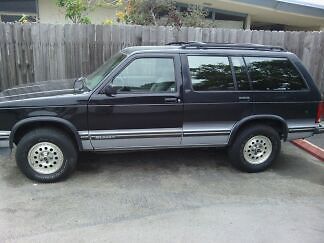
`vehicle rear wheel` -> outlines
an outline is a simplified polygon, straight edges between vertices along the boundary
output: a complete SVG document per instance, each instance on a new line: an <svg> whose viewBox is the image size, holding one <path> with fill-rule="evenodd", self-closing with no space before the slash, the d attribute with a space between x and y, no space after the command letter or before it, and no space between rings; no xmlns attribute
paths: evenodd
<svg viewBox="0 0 324 243"><path fill-rule="evenodd" d="M46 183L47 182L55 182L66 178L75 168L77 161L77 151L74 143L70 138L70 137L60 130L52 128L39 128L41 129L36 129L26 134L18 143L16 153L16 162L21 171L29 178L33 180Z"/></svg>
<svg viewBox="0 0 324 243"><path fill-rule="evenodd" d="M258 172L263 171L271 165L278 155L280 151L281 146L280 137L276 130L269 126L260 125L256 125L247 128L240 133L238 135L233 143L229 149L229 156L233 165L237 168L243 171L250 172Z"/></svg>

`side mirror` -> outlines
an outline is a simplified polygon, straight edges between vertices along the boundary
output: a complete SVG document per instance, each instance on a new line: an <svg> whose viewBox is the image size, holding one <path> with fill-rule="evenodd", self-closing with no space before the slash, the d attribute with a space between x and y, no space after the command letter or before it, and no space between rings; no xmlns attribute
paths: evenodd
<svg viewBox="0 0 324 243"><path fill-rule="evenodd" d="M108 96L113 96L117 94L117 88L110 85L107 85L104 90L105 94Z"/></svg>
<svg viewBox="0 0 324 243"><path fill-rule="evenodd" d="M81 78L76 79L74 83L74 89L75 93L77 91L81 91L83 90L85 86L84 83L84 79L86 78L82 77L79 77Z"/></svg>

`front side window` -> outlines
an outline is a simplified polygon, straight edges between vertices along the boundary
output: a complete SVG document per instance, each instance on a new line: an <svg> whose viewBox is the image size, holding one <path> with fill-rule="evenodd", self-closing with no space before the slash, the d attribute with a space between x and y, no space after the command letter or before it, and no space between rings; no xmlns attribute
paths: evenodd
<svg viewBox="0 0 324 243"><path fill-rule="evenodd" d="M304 81L296 69L290 61L286 58L259 57L244 57L247 65L252 83L253 90L278 91L300 90L307 89L306 85Z"/></svg>
<svg viewBox="0 0 324 243"><path fill-rule="evenodd" d="M176 92L176 83L174 66L174 62L173 58L138 58L132 62L120 73L116 76L112 82L112 86L116 87L119 92L141 92L150 93L171 92Z"/></svg>
<svg viewBox="0 0 324 243"><path fill-rule="evenodd" d="M193 90L198 91L213 91L230 90L234 90L235 88L233 80L231 68L228 57L218 56L188 56L188 60L191 79Z"/></svg>

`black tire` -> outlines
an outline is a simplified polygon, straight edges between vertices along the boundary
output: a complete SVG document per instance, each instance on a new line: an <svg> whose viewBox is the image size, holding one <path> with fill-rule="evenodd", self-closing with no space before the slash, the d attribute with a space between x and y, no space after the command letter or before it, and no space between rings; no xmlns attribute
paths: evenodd
<svg viewBox="0 0 324 243"><path fill-rule="evenodd" d="M238 134L233 143L228 149L230 159L233 166L243 171L251 173L264 171L274 162L277 157L279 153L281 148L281 144L280 137L277 131L272 128L273 127L262 125L255 125L246 128ZM272 149L270 154L266 160L258 164L252 163L246 160L244 156L244 148L245 144L252 140L249 139L256 137L254 136L263 136L267 138L271 141ZM249 157L250 155L245 154Z"/></svg>
<svg viewBox="0 0 324 243"><path fill-rule="evenodd" d="M36 181L44 183L56 182L66 178L76 167L78 154L75 144L69 136L62 131L58 129L52 128L40 128L31 131L24 135L17 145L16 154L16 162L21 171L29 178ZM28 153L33 147L33 146L41 142L46 142L51 143L57 146L61 151L63 155L63 159L61 161L62 164L58 170L50 174L46 174L40 173L35 170L31 166L28 161Z"/></svg>

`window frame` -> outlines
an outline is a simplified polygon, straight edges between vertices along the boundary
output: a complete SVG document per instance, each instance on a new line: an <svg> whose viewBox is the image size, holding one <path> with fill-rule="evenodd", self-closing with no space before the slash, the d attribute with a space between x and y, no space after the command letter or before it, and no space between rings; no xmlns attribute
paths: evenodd
<svg viewBox="0 0 324 243"><path fill-rule="evenodd" d="M230 92L234 92L238 91L237 89L237 85L235 77L233 71L233 67L231 59L231 56L226 54L210 53L203 54L191 53L186 53L185 55L186 59L186 63L189 81L190 88L192 92L199 93L211 93ZM228 59L231 70L232 77L234 86L234 89L232 90L196 90L193 88L192 79L190 71L189 61L188 57L191 56L210 57L224 57Z"/></svg>
<svg viewBox="0 0 324 243"><path fill-rule="evenodd" d="M250 74L249 74L245 59L243 55L241 56L230 55L229 57L230 59L232 69L233 77L235 81L236 89L235 91L244 92L249 92L253 91L252 83L251 81ZM250 89L246 90L240 90L238 87L238 83L237 81L235 69L233 63L232 58L242 58L244 66L245 74L246 74Z"/></svg>
<svg viewBox="0 0 324 243"><path fill-rule="evenodd" d="M149 58L156 58L173 59L176 88L176 92L131 92L127 91L123 92L119 92L118 91L116 95L113 96L168 96L172 96L176 95L179 96L181 88L182 83L181 78L181 74L180 72L180 77L178 73L179 68L177 68L178 65L181 66L180 62L180 58L179 54L163 53L159 54L155 53L139 53L137 54L133 54L129 56L129 57L125 59L122 66L118 67L118 70L108 77L106 81L104 81L103 89L108 85L110 85L117 76L127 67L133 62L138 59ZM99 89L102 90L102 88Z"/></svg>
<svg viewBox="0 0 324 243"><path fill-rule="evenodd" d="M267 92L267 93L271 92L275 93L290 92L309 92L310 90L309 84L308 83L303 74L299 69L295 63L290 57L284 56L278 56L254 55L242 55L246 68L251 89L252 90L241 90L242 92L246 91L255 92ZM301 78L304 83L306 88L305 89L297 90L259 90L253 89L253 85L252 78L251 78L249 66L248 66L246 61L245 58L279 58L284 59L291 63Z"/></svg>

